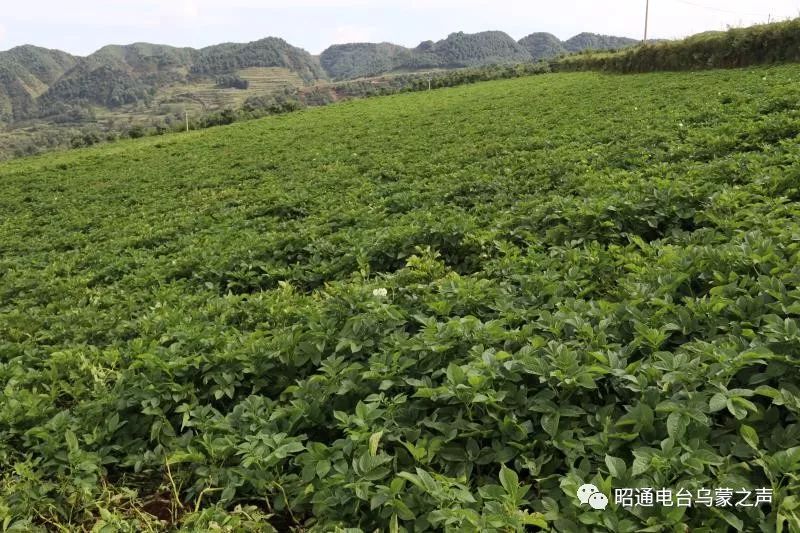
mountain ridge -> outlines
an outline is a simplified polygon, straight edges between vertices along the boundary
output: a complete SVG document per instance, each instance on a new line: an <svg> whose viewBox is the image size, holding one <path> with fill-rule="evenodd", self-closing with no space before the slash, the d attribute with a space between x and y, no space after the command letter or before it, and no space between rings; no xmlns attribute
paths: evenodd
<svg viewBox="0 0 800 533"><path fill-rule="evenodd" d="M632 39L582 33L562 42L550 34L532 34L518 41L500 30L473 33L455 32L438 41L424 41L412 49L389 42L335 44L316 56L277 37L268 37L246 43L227 42L200 48L182 47L144 42L106 45L86 56L77 56L59 50L27 45L21 45L0 53L0 124L32 118L44 118L66 113L77 118L76 108L88 109L94 106L112 109L149 101L159 90L169 85L233 74L245 68L284 68L298 76L308 86L321 81L355 79L399 71L455 68L536 61L590 48L605 49L629 46L638 42Z"/></svg>
<svg viewBox="0 0 800 533"><path fill-rule="evenodd" d="M43 48L32 45L20 45L0 54L0 123L14 120L27 113L34 106L35 100L63 75L67 71L73 67L79 58L62 51Z"/></svg>
<svg viewBox="0 0 800 533"><path fill-rule="evenodd" d="M637 40L625 37L619 37L583 32L563 42L550 33L533 33L517 41L504 32L496 31L486 31L471 34L456 32L439 41L424 41L414 48L410 48L388 42L374 43L365 42L333 45L325 49L319 56L321 65L332 79L341 80L380 75L397 70L431 68L461 68L495 63L499 64L542 60L589 49L604 50L622 48L639 44Z"/></svg>
<svg viewBox="0 0 800 533"><path fill-rule="evenodd" d="M570 41L573 48L625 45L636 41L583 33L564 43L553 36L546 39L553 46L541 48L531 36L518 41L500 30L474 33L455 32L437 41L422 41L414 49L387 42L333 45L317 56L274 36L245 43L231 42L196 48L141 42L106 45L84 57L32 45L21 45L0 54L0 160L9 154L26 155L69 143L91 143L121 134L132 135L147 129L166 131L183 125L189 117L196 119L241 109L282 109L295 106L298 92L310 93L309 101L335 99L351 94L375 94L387 73L392 78L409 74L498 65L529 64L564 53ZM353 81L354 85L340 90L333 86ZM214 119L225 123L229 116Z"/></svg>

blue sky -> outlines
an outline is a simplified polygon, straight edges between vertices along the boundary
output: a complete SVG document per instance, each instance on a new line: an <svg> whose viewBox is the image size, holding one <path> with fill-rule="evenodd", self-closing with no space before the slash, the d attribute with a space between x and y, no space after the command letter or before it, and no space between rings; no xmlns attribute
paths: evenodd
<svg viewBox="0 0 800 533"><path fill-rule="evenodd" d="M105 44L125 44L139 41L198 47L225 42L246 42L269 36L277 36L317 54L330 44L344 42L387 41L414 47L425 39L438 40L455 31L503 30L518 39L535 31L551 32L564 39L583 31L620 35L641 38L646 0L561 0L557 1L515 0L288 0L280 2L268 0L4 0L0 12L0 51L22 44L33 44L85 56ZM800 2L788 0L651 0L650 32L652 37L675 38L699 32L800 16Z"/></svg>

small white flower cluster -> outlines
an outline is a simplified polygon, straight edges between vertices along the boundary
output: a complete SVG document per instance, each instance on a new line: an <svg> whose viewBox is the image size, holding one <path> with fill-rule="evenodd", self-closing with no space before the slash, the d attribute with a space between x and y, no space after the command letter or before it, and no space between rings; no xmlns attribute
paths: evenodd
<svg viewBox="0 0 800 533"><path fill-rule="evenodd" d="M388 292L386 288L376 288L378 289L374 289L372 293L374 297L381 298L386 298L388 294Z"/></svg>

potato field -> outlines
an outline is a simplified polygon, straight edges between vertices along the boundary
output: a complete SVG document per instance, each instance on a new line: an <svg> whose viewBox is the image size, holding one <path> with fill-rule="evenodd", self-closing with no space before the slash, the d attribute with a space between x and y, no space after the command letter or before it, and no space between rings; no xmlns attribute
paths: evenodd
<svg viewBox="0 0 800 533"><path fill-rule="evenodd" d="M390 532L462 531L649 532L800 532L800 64L767 68L627 75L567 72L350 102L207 130L142 139L0 163L0 531L169 531ZM615 488L770 489L772 502L753 506L625 506L614 503ZM604 511L582 506L574 494L583 484L594 484L612 500Z"/></svg>

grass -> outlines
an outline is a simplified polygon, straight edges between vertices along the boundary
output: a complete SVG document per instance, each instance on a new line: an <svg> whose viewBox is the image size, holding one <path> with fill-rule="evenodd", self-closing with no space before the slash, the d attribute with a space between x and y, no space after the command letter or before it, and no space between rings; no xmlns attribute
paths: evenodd
<svg viewBox="0 0 800 533"><path fill-rule="evenodd" d="M800 283L798 272L800 66L619 76L584 73L532 77L344 103L235 125L0 163L0 170L0 395L0 523L23 530L66 528L329 531L340 529L511 531L537 527L561 531L780 531L799 527L796 497L800 464L797 441ZM775 497L771 505L735 509L671 508L586 510L571 496L582 483L593 483L608 494L619 487L767 487Z"/></svg>

